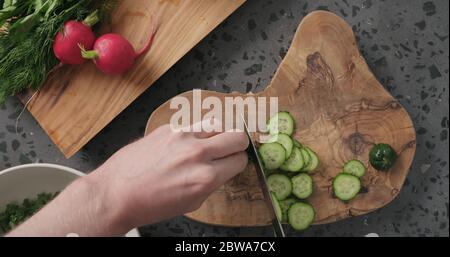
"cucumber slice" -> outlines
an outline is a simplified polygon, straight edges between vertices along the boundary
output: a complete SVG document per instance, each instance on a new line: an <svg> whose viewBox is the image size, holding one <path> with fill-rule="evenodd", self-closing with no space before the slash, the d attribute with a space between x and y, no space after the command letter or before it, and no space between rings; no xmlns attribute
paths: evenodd
<svg viewBox="0 0 450 257"><path fill-rule="evenodd" d="M268 126L270 135L271 134L278 134L282 133L286 134L290 136L294 132L295 122L292 116L287 112L279 112L272 117L270 118Z"/></svg>
<svg viewBox="0 0 450 257"><path fill-rule="evenodd" d="M293 143L295 147L299 148L303 148L303 146L298 140L294 139L293 138Z"/></svg>
<svg viewBox="0 0 450 257"><path fill-rule="evenodd" d="M293 204L298 202L299 201L294 198L287 198L287 199L280 201L280 205L282 212L282 222L287 223L288 221L288 211L289 209Z"/></svg>
<svg viewBox="0 0 450 257"><path fill-rule="evenodd" d="M300 149L301 153L304 160L304 167L308 167L311 162L311 157L308 151L303 147L301 148Z"/></svg>
<svg viewBox="0 0 450 257"><path fill-rule="evenodd" d="M264 164L265 168L272 170L279 168L285 161L285 157L286 155L284 147L277 143L266 143L268 144L263 144L259 147L258 151L261 157Z"/></svg>
<svg viewBox="0 0 450 257"><path fill-rule="evenodd" d="M307 174L301 174L291 178L292 184L292 188L293 186L292 192L297 198L301 199L305 199L309 197L313 192L313 181L311 177Z"/></svg>
<svg viewBox="0 0 450 257"><path fill-rule="evenodd" d="M294 147L290 157L280 166L281 169L285 171L294 172L298 172L302 169L304 165L304 161L300 151L298 148Z"/></svg>
<svg viewBox="0 0 450 257"><path fill-rule="evenodd" d="M348 201L354 198L359 192L361 188L361 183L359 178L350 174L342 173L340 174L334 178L333 183L333 190L336 197L343 201Z"/></svg>
<svg viewBox="0 0 450 257"><path fill-rule="evenodd" d="M310 160L309 164L303 168L303 171L310 173L313 173L315 170L319 165L319 160L317 154L309 148L307 147L303 148L307 151L311 159Z"/></svg>
<svg viewBox="0 0 450 257"><path fill-rule="evenodd" d="M275 214L280 222L282 219L282 210L280 204L275 195L272 191L271 193L271 196L275 212Z"/></svg>
<svg viewBox="0 0 450 257"><path fill-rule="evenodd" d="M272 174L274 175L270 175L267 179L268 186L270 191L273 192L279 201L286 199L292 192L292 183L290 179L286 176L281 174Z"/></svg>
<svg viewBox="0 0 450 257"><path fill-rule="evenodd" d="M273 136L276 137L276 142L280 144L285 148L286 152L286 158L287 160L290 156L292 152L293 146L293 142L291 138L288 135L284 134L280 134Z"/></svg>
<svg viewBox="0 0 450 257"><path fill-rule="evenodd" d="M362 162L358 160L351 160L346 163L343 168L343 172L345 173L359 177L365 176L364 175L366 171L366 168Z"/></svg>
<svg viewBox="0 0 450 257"><path fill-rule="evenodd" d="M299 202L294 204L289 208L288 213L288 217L289 223L295 230L299 230L299 231L307 229L312 223L314 220L315 216L315 212L312 206L306 203Z"/></svg>

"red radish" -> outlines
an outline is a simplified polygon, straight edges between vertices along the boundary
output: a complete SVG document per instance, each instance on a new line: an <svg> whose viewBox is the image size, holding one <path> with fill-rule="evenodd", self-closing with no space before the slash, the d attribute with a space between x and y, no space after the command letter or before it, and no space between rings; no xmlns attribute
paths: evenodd
<svg viewBox="0 0 450 257"><path fill-rule="evenodd" d="M87 17L83 22L73 21L73 20L65 22L63 29L59 32L57 34L54 39L53 48L54 53L58 60L63 64L81 64L86 61L81 55L79 45L86 49L92 49L95 41L95 36L91 28L94 24L98 22L97 11Z"/></svg>
<svg viewBox="0 0 450 257"><path fill-rule="evenodd" d="M92 51L87 51L82 48L82 56L87 59L93 59L94 63L96 64L97 68L106 74L113 75L121 74L129 70L133 65L136 58L138 58L150 49L156 32L156 23L153 17L151 28L151 34L144 47L136 53L130 42L120 35L112 33L106 34L100 37L96 40Z"/></svg>

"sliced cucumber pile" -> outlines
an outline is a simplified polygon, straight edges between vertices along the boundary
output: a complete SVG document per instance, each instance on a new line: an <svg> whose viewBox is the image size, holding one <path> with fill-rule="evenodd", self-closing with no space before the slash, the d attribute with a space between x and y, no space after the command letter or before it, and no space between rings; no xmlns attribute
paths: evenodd
<svg viewBox="0 0 450 257"><path fill-rule="evenodd" d="M316 153L308 147L302 144L291 136L294 134L295 122L289 112L280 112L269 119L268 129L271 138L262 143L258 149L258 151L264 165L268 186L272 196L277 215L281 217L280 221L289 223L295 230L305 230L314 220L314 210L312 206L300 201L306 199L313 194L313 178L307 174L312 174L319 167L319 159Z"/></svg>
<svg viewBox="0 0 450 257"><path fill-rule="evenodd" d="M281 221L289 223L295 230L302 230L306 229L314 222L315 212L312 206L302 201L307 199L313 194L314 184L312 175L318 168L320 164L319 158L316 152L293 137L295 126L295 121L289 112L283 112L278 113L269 119L268 124L268 134L269 140L261 143L258 151L264 165L266 175L268 184L277 214ZM332 186L335 196L339 199L345 202L349 201L355 198L361 190L362 185L361 179L365 174L367 170L366 166L360 160L349 160L343 167L342 171L333 179ZM384 144L376 145L375 149L371 151L370 162L374 167L380 170L387 169L395 162L395 153L390 146ZM381 167L386 158L390 166Z"/></svg>
<svg viewBox="0 0 450 257"><path fill-rule="evenodd" d="M366 168L362 162L354 159L349 161L345 164L341 173L336 176L333 180L333 184L332 186L335 196L342 201L346 202L351 200L357 196L361 189L361 182L360 178L364 176L366 172Z"/></svg>

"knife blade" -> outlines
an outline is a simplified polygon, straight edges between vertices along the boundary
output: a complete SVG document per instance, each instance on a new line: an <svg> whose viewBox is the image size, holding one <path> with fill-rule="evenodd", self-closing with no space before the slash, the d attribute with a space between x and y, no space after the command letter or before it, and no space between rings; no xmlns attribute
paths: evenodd
<svg viewBox="0 0 450 257"><path fill-rule="evenodd" d="M280 220L277 217L275 209L270 190L269 190L266 177L262 167L262 163L257 153L256 146L251 136L246 122L243 116L242 118L245 132L249 139L250 144L249 148L247 152L254 163L258 179L260 183L264 198L266 204L269 210L273 228L274 228L274 232L276 237L285 237L285 233Z"/></svg>

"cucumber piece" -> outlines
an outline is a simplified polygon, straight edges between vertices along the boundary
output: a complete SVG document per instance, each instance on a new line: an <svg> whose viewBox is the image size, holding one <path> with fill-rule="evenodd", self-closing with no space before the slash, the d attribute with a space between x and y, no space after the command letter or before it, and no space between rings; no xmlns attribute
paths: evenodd
<svg viewBox="0 0 450 257"><path fill-rule="evenodd" d="M271 117L268 124L269 132L271 134L279 134L281 133L286 134L290 136L294 132L295 122L292 116L287 112L280 112Z"/></svg>
<svg viewBox="0 0 450 257"><path fill-rule="evenodd" d="M365 172L366 172L366 168L362 162L358 160L353 160L349 161L344 165L343 170L344 173L360 177L364 176Z"/></svg>
<svg viewBox="0 0 450 257"><path fill-rule="evenodd" d="M348 201L354 198L359 192L361 188L361 183L359 178L350 174L342 173L340 174L334 178L333 183L333 190L336 197L343 201Z"/></svg>
<svg viewBox="0 0 450 257"><path fill-rule="evenodd" d="M271 192L273 192L279 201L286 199L292 192L292 183L290 179L286 176L281 174L273 174L268 177L267 180L268 187Z"/></svg>
<svg viewBox="0 0 450 257"><path fill-rule="evenodd" d="M289 135L283 134L279 134L274 136L275 138L276 136L276 142L280 144L285 148L286 152L286 158L287 160L290 156L292 152L293 146L293 142Z"/></svg>
<svg viewBox="0 0 450 257"><path fill-rule="evenodd" d="M307 147L303 148L307 151L310 157L310 161L308 165L303 168L303 171L310 173L313 173L315 170L319 165L319 160L317 154L309 148Z"/></svg>
<svg viewBox="0 0 450 257"><path fill-rule="evenodd" d="M281 221L282 219L282 210L280 204L275 195L272 191L271 193L271 196L275 212L276 217Z"/></svg>
<svg viewBox="0 0 450 257"><path fill-rule="evenodd" d="M301 148L300 149L301 153L304 160L304 167L308 167L311 162L311 157L308 151L303 147Z"/></svg>
<svg viewBox="0 0 450 257"><path fill-rule="evenodd" d="M299 231L307 229L312 223L314 220L315 216L315 212L312 206L306 203L299 202L294 204L289 208L288 213L288 219L289 223L292 227L294 229Z"/></svg>
<svg viewBox="0 0 450 257"><path fill-rule="evenodd" d="M304 165L304 161L300 151L298 148L294 147L290 157L280 166L281 169L285 171L294 172L298 172L302 169Z"/></svg>
<svg viewBox="0 0 450 257"><path fill-rule="evenodd" d="M294 139L293 138L293 143L295 147L299 148L303 148L303 146L298 140Z"/></svg>
<svg viewBox="0 0 450 257"><path fill-rule="evenodd" d="M309 197L313 192L313 181L311 177L307 174L301 174L291 178L292 184L292 192L297 198L301 199L305 199Z"/></svg>
<svg viewBox="0 0 450 257"><path fill-rule="evenodd" d="M287 199L280 201L280 205L282 212L282 222L288 222L288 211L289 209L293 204L298 202L299 201L294 198L287 198Z"/></svg>
<svg viewBox="0 0 450 257"><path fill-rule="evenodd" d="M259 147L258 151L261 157L264 164L265 168L272 170L279 168L285 161L285 157L286 155L284 147L277 143L266 143L268 144L263 144Z"/></svg>

